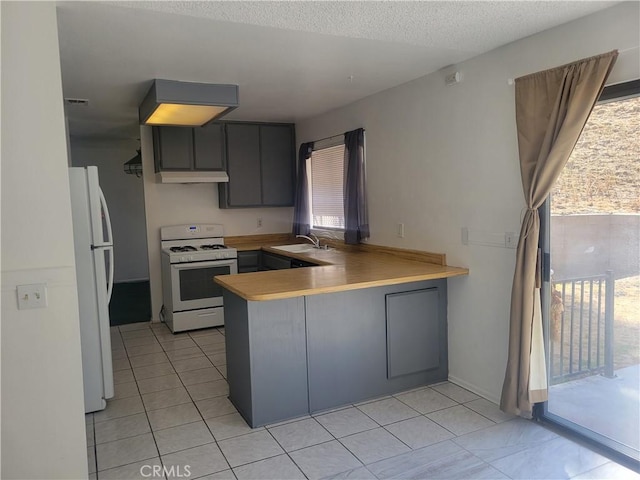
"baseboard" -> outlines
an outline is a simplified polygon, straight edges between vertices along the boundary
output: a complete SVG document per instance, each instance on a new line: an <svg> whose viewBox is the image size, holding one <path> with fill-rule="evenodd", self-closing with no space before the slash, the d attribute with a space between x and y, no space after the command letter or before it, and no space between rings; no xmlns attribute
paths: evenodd
<svg viewBox="0 0 640 480"><path fill-rule="evenodd" d="M114 281L114 284L128 283L132 283L147 282L151 280L147 277L147 278L130 279L124 280Z"/></svg>
<svg viewBox="0 0 640 480"><path fill-rule="evenodd" d="M485 390L469 383L454 376L449 375L449 381L474 393L488 400L497 405L500 405L500 398L496 397L492 394Z"/></svg>

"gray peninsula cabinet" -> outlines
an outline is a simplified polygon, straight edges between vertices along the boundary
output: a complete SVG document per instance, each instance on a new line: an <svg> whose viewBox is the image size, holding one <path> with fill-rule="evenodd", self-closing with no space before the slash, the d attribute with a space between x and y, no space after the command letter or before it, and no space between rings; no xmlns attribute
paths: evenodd
<svg viewBox="0 0 640 480"><path fill-rule="evenodd" d="M447 285L445 279L433 280L266 301L248 301L225 289L224 293L227 370L230 393L229 397L250 426L255 427L445 380L448 375L447 344Z"/></svg>
<svg viewBox="0 0 640 480"><path fill-rule="evenodd" d="M262 123L241 123L227 122L225 126L227 171L230 182L219 184L219 204L221 208L270 207L292 206L294 201L295 169L295 130L293 124Z"/></svg>
<svg viewBox="0 0 640 480"><path fill-rule="evenodd" d="M225 169L225 155L224 126L219 123L213 123L205 126L193 128L185 127L153 127L155 167L156 172L161 171L220 171Z"/></svg>

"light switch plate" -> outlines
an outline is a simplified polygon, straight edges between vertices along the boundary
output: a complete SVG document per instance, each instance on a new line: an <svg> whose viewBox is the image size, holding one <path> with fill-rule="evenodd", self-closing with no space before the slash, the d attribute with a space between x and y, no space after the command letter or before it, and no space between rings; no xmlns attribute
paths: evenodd
<svg viewBox="0 0 640 480"><path fill-rule="evenodd" d="M22 310L26 309L43 308L47 307L47 284L32 284L28 285L17 285L18 309Z"/></svg>
<svg viewBox="0 0 640 480"><path fill-rule="evenodd" d="M516 249L518 244L519 239L519 235L517 233L513 232L506 232L505 235L505 247L507 248Z"/></svg>

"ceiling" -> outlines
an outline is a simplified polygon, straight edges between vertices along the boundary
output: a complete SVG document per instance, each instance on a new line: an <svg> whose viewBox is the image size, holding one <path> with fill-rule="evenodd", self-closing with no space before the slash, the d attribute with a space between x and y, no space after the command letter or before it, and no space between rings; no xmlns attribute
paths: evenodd
<svg viewBox="0 0 640 480"><path fill-rule="evenodd" d="M58 2L58 16L63 92L65 97L89 99L89 106L66 106L71 136L77 137L116 138L139 138L137 108L154 78L197 82L238 84L240 89L240 106L224 119L293 122L322 113L473 57L508 43L611 6L617 2L585 1L440 2L434 1L298 1L282 2L260 1L189 1L101 2Z"/></svg>

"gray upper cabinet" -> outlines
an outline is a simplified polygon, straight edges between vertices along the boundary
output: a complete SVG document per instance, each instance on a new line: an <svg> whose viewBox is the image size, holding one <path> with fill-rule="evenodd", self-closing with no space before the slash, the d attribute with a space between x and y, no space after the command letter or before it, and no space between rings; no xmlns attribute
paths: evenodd
<svg viewBox="0 0 640 480"><path fill-rule="evenodd" d="M258 206L262 203L260 161L260 126L250 124L226 124L227 158L229 184L219 185L220 207L239 207Z"/></svg>
<svg viewBox="0 0 640 480"><path fill-rule="evenodd" d="M295 160L292 148L294 140L293 135L293 128L286 126L263 125L260 129L261 152L262 194L262 204L266 206L273 206L292 205L294 197L294 186L295 182L294 175Z"/></svg>
<svg viewBox="0 0 640 480"><path fill-rule="evenodd" d="M155 163L156 171L167 170L190 170L193 163L193 134L191 128L177 127L154 127L153 130L155 153Z"/></svg>
<svg viewBox="0 0 640 480"><path fill-rule="evenodd" d="M226 136L227 171L229 176L229 183L219 185L219 203L221 208L264 207L273 206L292 206L294 199L295 171L295 133L293 124L251 123L239 123L229 122L225 124Z"/></svg>
<svg viewBox="0 0 640 480"><path fill-rule="evenodd" d="M224 160L225 154L224 125L217 123L213 123L202 127L193 128L194 158L194 170L201 170L218 171L224 170L225 164Z"/></svg>
<svg viewBox="0 0 640 480"><path fill-rule="evenodd" d="M155 165L157 171L166 171L170 170L181 171L199 170L204 171L217 171L224 170L224 163L225 155L224 128L222 124L215 123L202 127L193 128L185 127L153 127Z"/></svg>

